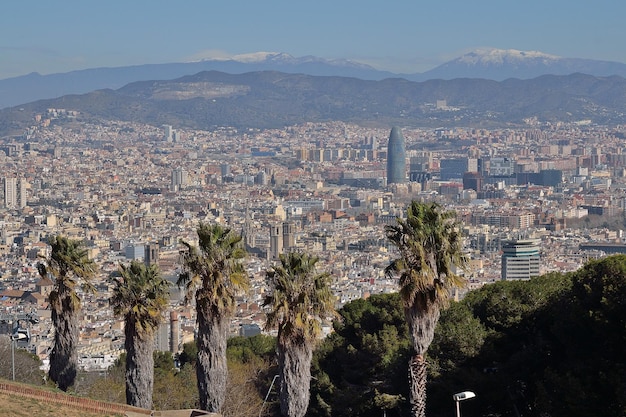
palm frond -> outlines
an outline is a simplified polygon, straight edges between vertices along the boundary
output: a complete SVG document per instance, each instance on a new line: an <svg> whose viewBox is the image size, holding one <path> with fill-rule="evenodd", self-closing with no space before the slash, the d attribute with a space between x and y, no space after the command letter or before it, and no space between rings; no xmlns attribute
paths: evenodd
<svg viewBox="0 0 626 417"><path fill-rule="evenodd" d="M180 252L183 269L178 278L177 285L185 288L186 302L195 298L196 303L212 311L216 314L229 314L235 306L235 295L249 290L249 278L241 262L246 255L242 242L242 237L230 229L217 224L210 224L201 222L196 229L198 237L198 246L182 241L183 248Z"/></svg>
<svg viewBox="0 0 626 417"><path fill-rule="evenodd" d="M319 258L301 253L293 252L285 255L280 255L279 263L265 273L270 290L266 296L263 305L266 310L266 329L278 327L279 338L305 341L315 339L321 330L320 320L336 318L335 303L335 298L330 288L330 282L331 276L327 273L320 273L315 270Z"/></svg>
<svg viewBox="0 0 626 417"><path fill-rule="evenodd" d="M134 261L128 266L121 264L119 266L120 277L112 280L115 286L110 300L114 313L118 317L124 317L127 327L131 326L138 335L145 337L150 336L163 320L163 314L167 307L169 292L169 282L162 277L156 265L147 266L140 261Z"/></svg>
<svg viewBox="0 0 626 417"><path fill-rule="evenodd" d="M54 297L50 296L49 299L51 305L60 313L62 313L64 301L68 296L70 301L66 305L75 311L80 308L80 300L76 293L76 287L79 280L84 291L94 291L95 289L91 281L96 272L96 267L94 262L88 257L87 250L83 248L81 241L69 239L63 236L59 235L50 239L49 243L51 247L50 255L37 265L40 276L44 277L48 277L54 282Z"/></svg>
<svg viewBox="0 0 626 417"><path fill-rule="evenodd" d="M449 297L449 293L452 288L465 286L465 280L455 272L466 265L466 259L462 252L462 237L458 225L455 220L455 213L451 211L445 211L437 203L421 203L413 201L407 209L407 219L398 218L396 224L387 226L386 231L387 238L398 249L399 258L392 260L385 270L386 274L390 276L398 276L400 289L406 307L414 304L419 293L430 293L430 297L438 303L445 304Z"/></svg>

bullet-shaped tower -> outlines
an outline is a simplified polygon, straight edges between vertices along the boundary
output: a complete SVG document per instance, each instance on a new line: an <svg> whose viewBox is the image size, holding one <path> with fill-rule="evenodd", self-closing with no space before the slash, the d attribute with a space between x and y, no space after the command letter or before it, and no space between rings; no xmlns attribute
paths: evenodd
<svg viewBox="0 0 626 417"><path fill-rule="evenodd" d="M387 184L398 183L406 183L406 158L405 141L403 136L399 127L393 127L390 134L389 138L387 156Z"/></svg>

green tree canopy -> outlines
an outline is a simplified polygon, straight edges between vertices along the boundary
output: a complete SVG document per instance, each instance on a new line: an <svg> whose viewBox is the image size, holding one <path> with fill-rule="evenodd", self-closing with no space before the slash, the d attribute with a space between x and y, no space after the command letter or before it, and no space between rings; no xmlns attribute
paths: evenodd
<svg viewBox="0 0 626 417"><path fill-rule="evenodd" d="M624 304L626 297L626 255L618 255L591 262L575 273L551 273L525 281L501 281L472 291L461 301L442 311L429 351L428 416L443 417L451 415L451 394L469 389L477 394L476 400L463 403L464 414L471 415L547 417L599 415L613 417L626 415L626 360L622 347L626 336ZM403 305L399 294L374 295L367 300L357 300L347 304L339 311L342 320L335 323L335 330L316 351L313 363L312 399L308 416L380 416L384 407L388 416L405 414L407 394L406 374L401 365L409 354L410 343L406 324L402 322ZM387 339L382 335L389 326L394 327L399 339ZM397 360L388 360L396 355Z"/></svg>
<svg viewBox="0 0 626 417"><path fill-rule="evenodd" d="M308 414L312 416L381 416L381 404L391 404L390 400L394 398L395 411L389 410L390 416L405 410L406 404L398 399L407 397L408 391L406 373L406 362L410 356L411 346L401 300L399 293L373 295L366 300L360 299L352 301L339 310L340 318L334 322L334 331L315 352L313 363L312 399Z"/></svg>

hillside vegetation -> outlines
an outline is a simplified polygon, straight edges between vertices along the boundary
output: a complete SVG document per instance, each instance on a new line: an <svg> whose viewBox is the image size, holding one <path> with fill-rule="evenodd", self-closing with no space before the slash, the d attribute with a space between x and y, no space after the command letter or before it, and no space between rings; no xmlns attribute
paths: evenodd
<svg viewBox="0 0 626 417"><path fill-rule="evenodd" d="M527 281L499 282L469 293L462 302L455 303L441 315L433 343L428 352L430 367L430 383L428 389L428 416L450 416L454 406L452 394L467 390L475 391L476 399L463 402L464 414L486 416L549 417L626 416L626 356L623 352L626 333L626 255L619 255L591 262L577 272L568 274L552 273ZM316 355L310 416L380 416L384 408L388 416L406 416L408 385L405 369L410 353L407 331L398 294L386 294L352 302L341 310L342 321L335 323L335 333L325 340Z"/></svg>
<svg viewBox="0 0 626 417"><path fill-rule="evenodd" d="M543 76L528 80L509 79L501 82L479 79L432 80L422 82L414 82L399 78L371 81L345 77L326 77L274 72L258 72L234 75L213 71L207 71L173 80L135 82L116 90L100 90L86 94L49 99L0 110L0 135L19 134L32 123L34 114L44 114L47 108L56 108L80 111L79 120L102 119L144 123L157 126L168 124L178 128L211 130L223 125L241 128L277 128L309 122L343 121L349 123L388 126L392 125L422 127L459 126L485 127L525 125L524 120L573 122L588 120L604 125L626 123L626 80L621 77L597 77L581 74L562 76ZM446 100L446 108L436 108L437 100Z"/></svg>
<svg viewBox="0 0 626 417"><path fill-rule="evenodd" d="M428 417L452 416L454 404L452 394L466 390L475 391L476 398L462 403L463 415L502 417L586 417L590 416L621 417L626 415L626 361L623 349L626 342L626 255L617 255L590 262L574 273L551 273L526 281L501 281L471 292L460 302L453 303L441 316L429 353ZM406 364L412 352L399 294L380 294L348 303L340 311L341 319L334 323L335 331L317 347L312 367L311 400L307 416L380 417L385 412L388 417L407 415L408 382ZM223 415L237 417L278 415L276 390L270 391L267 403L262 404L275 374L275 342L272 337L260 335L250 338L234 338L229 341L229 386ZM198 401L193 369L196 353L195 346L188 343L180 357L182 370L175 371L171 357L163 353L155 355L155 409L194 408ZM121 359L105 377L89 381L80 378L75 393L95 399L123 402L123 364ZM35 411L51 416L92 415L28 399L20 399L1 394L0 406L4 416L36 415Z"/></svg>

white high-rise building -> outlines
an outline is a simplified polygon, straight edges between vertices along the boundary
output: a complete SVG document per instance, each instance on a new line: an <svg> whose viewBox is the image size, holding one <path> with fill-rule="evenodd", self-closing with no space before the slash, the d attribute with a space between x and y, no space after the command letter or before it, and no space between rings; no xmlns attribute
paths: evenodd
<svg viewBox="0 0 626 417"><path fill-rule="evenodd" d="M13 177L5 177L3 182L4 188L4 203L6 208L22 208L26 207L27 203L27 184L24 179L20 179Z"/></svg>
<svg viewBox="0 0 626 417"><path fill-rule="evenodd" d="M172 142L173 138L174 131L171 125L163 125L164 131L164 140L167 142Z"/></svg>
<svg viewBox="0 0 626 417"><path fill-rule="evenodd" d="M4 180L4 200L6 208L17 208L18 206L17 178L5 177Z"/></svg>
<svg viewBox="0 0 626 417"><path fill-rule="evenodd" d="M524 240L517 240L506 242L502 248L503 253L502 258L501 274L503 280L527 280L533 277L540 275L540 239L526 239Z"/></svg>

